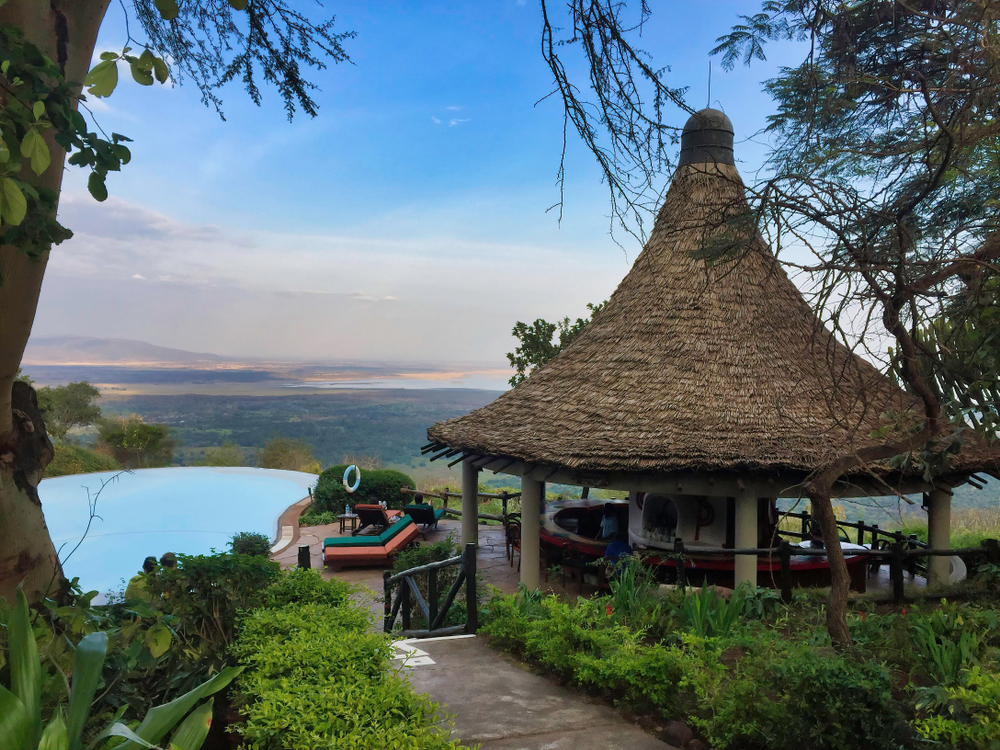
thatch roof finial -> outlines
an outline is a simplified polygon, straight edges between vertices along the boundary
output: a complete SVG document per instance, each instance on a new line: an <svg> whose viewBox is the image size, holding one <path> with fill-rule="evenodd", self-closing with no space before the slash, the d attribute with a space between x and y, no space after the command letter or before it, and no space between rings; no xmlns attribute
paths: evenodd
<svg viewBox="0 0 1000 750"><path fill-rule="evenodd" d="M679 165L711 163L734 165L733 151L734 137L734 130L732 122L723 112L713 108L705 108L695 113L689 118L682 131Z"/></svg>

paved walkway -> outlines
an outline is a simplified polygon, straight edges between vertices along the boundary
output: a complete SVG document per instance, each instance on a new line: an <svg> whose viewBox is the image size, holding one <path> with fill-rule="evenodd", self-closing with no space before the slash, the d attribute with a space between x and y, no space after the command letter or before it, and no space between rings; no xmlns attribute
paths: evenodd
<svg viewBox="0 0 1000 750"><path fill-rule="evenodd" d="M407 641L397 645L397 655L406 670L415 689L428 694L454 721L453 737L470 746L479 743L482 750L677 750L628 722L607 705L588 701L585 697L553 683L506 660L490 648L481 636Z"/></svg>

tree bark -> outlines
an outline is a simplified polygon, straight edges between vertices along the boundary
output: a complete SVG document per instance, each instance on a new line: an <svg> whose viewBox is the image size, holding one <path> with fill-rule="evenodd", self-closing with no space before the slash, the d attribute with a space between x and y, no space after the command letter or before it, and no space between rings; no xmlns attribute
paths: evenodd
<svg viewBox="0 0 1000 750"><path fill-rule="evenodd" d="M840 541L836 518L829 493L815 490L810 494L813 514L818 520L822 533L831 576L831 588L826 607L826 617L827 629L834 644L841 647L851 646L852 641L846 622L846 614L850 583L849 574Z"/></svg>
<svg viewBox="0 0 1000 750"><path fill-rule="evenodd" d="M0 272L4 276L0 292L0 595L10 600L17 585L24 579L29 600L35 600L61 579L61 570L42 515L36 486L53 454L33 391L15 386L14 380L32 327L50 247L38 248L39 258L32 259L21 249L6 244L0 247ZM110 0L10 0L0 8L0 23L21 27L26 38L60 66L67 80L82 83L90 67L100 27ZM51 165L40 175L35 175L26 163L20 177L36 187L60 191L66 154L55 142L51 130L44 135L51 154Z"/></svg>

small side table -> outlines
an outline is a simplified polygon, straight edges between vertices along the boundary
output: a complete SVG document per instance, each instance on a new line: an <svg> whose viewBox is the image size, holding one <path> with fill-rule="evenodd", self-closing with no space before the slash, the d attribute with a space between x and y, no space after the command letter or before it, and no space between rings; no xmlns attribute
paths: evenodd
<svg viewBox="0 0 1000 750"><path fill-rule="evenodd" d="M338 519L340 523L340 533L345 534L346 525L349 520L352 532L354 532L357 527L358 515L353 513L348 514L347 513L338 515Z"/></svg>

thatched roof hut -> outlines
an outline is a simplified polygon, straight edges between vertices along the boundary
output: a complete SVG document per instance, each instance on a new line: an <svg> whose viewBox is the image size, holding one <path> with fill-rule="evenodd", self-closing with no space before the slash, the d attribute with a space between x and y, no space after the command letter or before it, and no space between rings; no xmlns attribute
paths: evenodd
<svg viewBox="0 0 1000 750"><path fill-rule="evenodd" d="M799 494L805 476L833 458L885 440L886 418L915 408L917 401L869 363L839 342L817 318L748 217L744 186L733 160L733 126L723 113L709 108L692 116L684 130L680 161L648 242L608 302L570 346L512 390L471 414L432 425L427 450L464 462L463 493L474 493L478 469L489 469L520 475L523 482L555 482L622 489L751 498ZM917 465L899 471L885 465L867 468L836 488L843 495L942 490L923 484ZM976 442L952 459L947 484L962 483L976 470L1000 476L996 452ZM721 243L741 250L708 264L704 256L717 254ZM744 524L756 523L753 509L747 509ZM463 535L474 541L474 527Z"/></svg>

